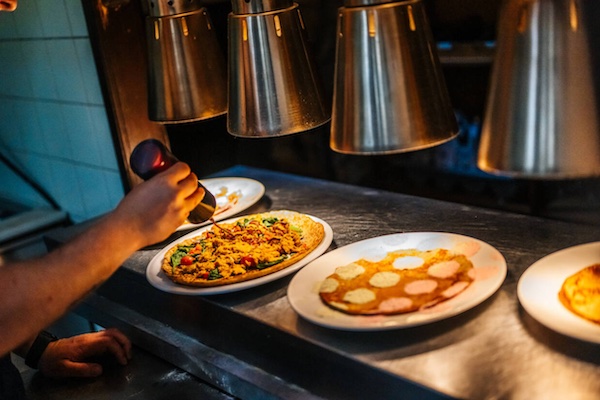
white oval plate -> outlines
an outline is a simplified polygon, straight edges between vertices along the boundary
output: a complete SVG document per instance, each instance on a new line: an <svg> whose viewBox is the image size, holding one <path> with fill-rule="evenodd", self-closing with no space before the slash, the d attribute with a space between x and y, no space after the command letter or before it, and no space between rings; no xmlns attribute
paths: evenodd
<svg viewBox="0 0 600 400"><path fill-rule="evenodd" d="M505 260L501 253L490 245L477 239L452 233L430 232L392 234L365 240L336 249L322 256L309 264L295 275L288 288L288 299L293 309L301 316L307 320L324 327L352 331L364 331L387 330L416 326L434 322L456 315L476 306L496 292L506 278L507 268ZM390 251L413 248L423 251L438 248L443 248L467 255L474 265L476 276L474 281L466 290L455 297L426 310L404 314L364 316L346 314L326 306L321 300L318 292L321 282L337 268L362 258L377 260L382 258Z"/></svg>
<svg viewBox="0 0 600 400"><path fill-rule="evenodd" d="M571 275L586 267L600 262L600 242L594 242L564 249L545 256L530 266L520 277L517 288L518 298L525 310L534 318L542 324L555 331L571 337L594 343L600 343L600 325L587 320L573 313L563 306L558 297L559 292L565 279Z"/></svg>
<svg viewBox="0 0 600 400"><path fill-rule="evenodd" d="M199 180L201 184L216 197L217 204L218 208L214 216L214 221L220 221L235 215L245 210L253 205L261 199L265 192L265 186L260 182L249 178L233 177L224 177ZM200 224L194 224L187 222L178 227L177 231L192 229L207 225L212 222L210 220ZM229 205L227 196L236 193L238 194L237 203ZM225 209L224 211L218 211Z"/></svg>
<svg viewBox="0 0 600 400"><path fill-rule="evenodd" d="M323 225L325 231L325 235L321 243L311 252L296 263L284 269L252 280L220 286L201 288L177 284L170 280L164 273L161 268L162 263L164 256L169 249L185 240L198 236L203 232L210 229L212 226L205 226L177 239L168 245L155 255L149 263L146 270L146 277L150 284L157 288L166 292L187 295L210 295L228 293L255 287L282 278L295 272L325 252L329 247L333 239L333 233L329 224L319 218L308 215L309 217ZM222 223L231 223L243 217L235 217Z"/></svg>

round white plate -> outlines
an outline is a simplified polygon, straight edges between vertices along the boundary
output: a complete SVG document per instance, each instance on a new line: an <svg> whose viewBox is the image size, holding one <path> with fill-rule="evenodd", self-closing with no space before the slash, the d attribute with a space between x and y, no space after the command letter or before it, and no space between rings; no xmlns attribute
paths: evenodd
<svg viewBox="0 0 600 400"><path fill-rule="evenodd" d="M295 272L325 252L329 247L333 239L333 233L330 225L316 217L308 216L324 226L325 235L321 243L311 252L305 257L294 264L282 270L252 280L220 286L203 288L199 288L177 284L171 281L162 271L161 266L164 256L168 250L182 241L198 236L203 232L210 229L211 225L196 230L180 238L168 245L155 255L149 263L146 270L146 277L150 284L159 289L171 293L189 295L208 295L228 293L246 289L254 287L279 279ZM222 223L229 223L235 221L241 217L235 217Z"/></svg>
<svg viewBox="0 0 600 400"><path fill-rule="evenodd" d="M559 292L565 279L571 275L586 267L600 262L600 242L579 245L558 251L542 258L530 266L520 277L517 290L519 300L526 311L534 318L547 327L562 334L589 342L600 343L600 325L594 323L576 315L563 306L558 297Z"/></svg>
<svg viewBox="0 0 600 400"><path fill-rule="evenodd" d="M295 275L288 288L288 299L293 309L301 316L309 321L325 327L344 330L359 331L390 330L426 324L459 314L479 304L496 292L503 282L507 272L506 262L501 253L489 244L473 238L456 234L435 232L393 234L365 240L336 249L313 261ZM346 314L328 307L321 301L318 292L321 282L337 268L362 258L373 260L382 259L390 251L413 248L423 251L438 248L443 248L467 255L473 264L476 275L474 282L466 290L455 297L426 310L404 314L364 316Z"/></svg>
<svg viewBox="0 0 600 400"><path fill-rule="evenodd" d="M218 207L213 219L218 222L235 215L245 210L253 205L261 199L265 192L265 186L260 182L249 178L231 177L224 177L199 180L201 184L216 197ZM177 228L178 231L196 228L210 224L210 220L200 224L185 223ZM229 202L227 196L233 194L238 194L238 202L228 207ZM219 209L227 208L220 213Z"/></svg>

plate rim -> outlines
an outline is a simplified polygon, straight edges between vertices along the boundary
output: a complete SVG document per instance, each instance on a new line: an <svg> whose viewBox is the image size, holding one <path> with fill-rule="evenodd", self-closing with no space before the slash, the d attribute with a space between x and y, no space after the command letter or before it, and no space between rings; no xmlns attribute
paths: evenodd
<svg viewBox="0 0 600 400"><path fill-rule="evenodd" d="M246 281L219 286L205 288L188 286L177 284L171 281L165 276L161 269L162 260L167 251L174 246L183 241L196 236L211 228L213 224L203 226L176 239L165 246L156 254L152 258L147 264L145 273L147 281L154 287L168 293L193 296L224 294L231 293L252 288L280 279L296 272L315 259L327 251L333 240L333 231L331 227L327 222L320 218L312 215L290 210L271 210L263 213L278 212L293 212L302 214L307 216L323 225L325 232L323 239L317 247L303 258L284 269L261 277ZM230 223L245 217L242 215L222 221L224 223ZM161 275L165 284L160 283L153 275Z"/></svg>
<svg viewBox="0 0 600 400"><path fill-rule="evenodd" d="M569 264L562 270L555 269L557 276L551 279L552 286L542 286L542 291L546 299L551 301L547 305L553 307L560 306L554 312L551 319L535 303L537 296L530 290L526 291L540 278L536 275L551 267L547 265L560 258L568 256L572 254L595 248L600 249L600 241L583 243L560 249L550 253L533 262L521 275L517 284L517 297L524 310L535 320L547 328L565 336L595 344L600 344L600 325L580 317L563 306L558 299L558 291L567 277L591 264L583 261ZM560 283L558 290L555 285Z"/></svg>
<svg viewBox="0 0 600 400"><path fill-rule="evenodd" d="M234 207L230 210L236 210L232 213L229 209L222 214L215 216L215 221L219 222L238 214L248 209L258 202L264 195L266 191L265 185L261 182L252 178L240 177L230 177L218 177L202 179L198 179L202 185L206 186L206 182L211 183L217 181L246 182L256 187L257 191L255 195L257 197L244 206L237 209ZM208 220L199 224L185 223L176 228L176 231L183 231L203 227L211 224L211 220Z"/></svg>
<svg viewBox="0 0 600 400"><path fill-rule="evenodd" d="M319 326L335 330L360 332L359 331L369 332L404 329L433 323L453 317L474 308L492 296L500 289L506 278L508 270L506 259L498 249L485 241L471 236L451 232L437 231L416 231L414 232L398 232L365 239L334 249L308 264L294 276L288 287L287 297L292 308L303 319ZM364 325L348 325L331 323L324 319L308 315L299 309L297 301L290 293L294 291L298 281L313 268L320 262L326 262L328 257L332 257L352 246L357 246L370 241L377 241L394 236L413 236L416 235L436 235L458 237L476 241L499 256L499 270L494 282L484 294L477 296L469 303L458 305L450 312L442 312L431 318L418 319L408 323L392 323L396 320L416 315L427 315L417 312L393 315L351 316L336 310L324 308L328 311L345 318L353 318L357 320L365 320L369 319L380 320L378 324ZM316 296L320 304L324 307L317 293L310 293L307 295ZM461 295L448 300L449 303ZM330 267L332 273L335 266ZM319 283L313 281L313 285Z"/></svg>

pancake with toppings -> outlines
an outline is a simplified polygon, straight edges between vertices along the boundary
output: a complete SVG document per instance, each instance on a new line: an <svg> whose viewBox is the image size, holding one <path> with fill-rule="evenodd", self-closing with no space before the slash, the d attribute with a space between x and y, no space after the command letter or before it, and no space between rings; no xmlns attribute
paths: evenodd
<svg viewBox="0 0 600 400"><path fill-rule="evenodd" d="M454 253L445 249L438 249L427 251L409 249L390 252L381 261L372 261L361 259L347 265L336 268L335 272L324 280L318 291L323 302L334 309L350 314L367 315L380 314L391 315L411 312L427 308L456 296L473 282L473 264L465 255Z"/></svg>
<svg viewBox="0 0 600 400"><path fill-rule="evenodd" d="M230 284L250 280L279 271L301 260L320 244L325 235L323 225L315 221L307 215L291 211L275 211L267 213L257 214L242 217L231 223L217 223L197 237L188 239L178 244L167 251L162 263L162 270L174 283L199 287L210 287Z"/></svg>
<svg viewBox="0 0 600 400"><path fill-rule="evenodd" d="M600 264L594 264L583 269L568 277L564 282L558 295L561 302L564 306L572 312L586 319L596 323L600 323Z"/></svg>

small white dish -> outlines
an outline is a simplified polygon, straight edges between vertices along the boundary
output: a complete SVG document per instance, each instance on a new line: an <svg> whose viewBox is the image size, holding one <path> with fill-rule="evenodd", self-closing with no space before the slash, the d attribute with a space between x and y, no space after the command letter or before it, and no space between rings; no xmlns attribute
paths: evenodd
<svg viewBox="0 0 600 400"><path fill-rule="evenodd" d="M215 196L217 203L217 209L213 218L217 222L235 215L249 208L261 199L265 192L265 186L260 182L249 178L231 177L215 178L200 180L200 183ZM192 229L207 225L213 222L209 220L199 224L194 224L187 222L178 227L177 231Z"/></svg>

